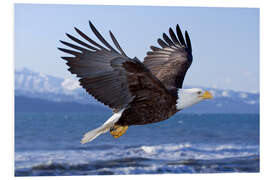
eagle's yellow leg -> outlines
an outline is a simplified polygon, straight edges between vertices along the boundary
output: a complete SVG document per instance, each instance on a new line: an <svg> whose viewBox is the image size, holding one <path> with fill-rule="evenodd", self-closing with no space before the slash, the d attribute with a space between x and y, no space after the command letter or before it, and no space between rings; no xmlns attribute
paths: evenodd
<svg viewBox="0 0 270 180"><path fill-rule="evenodd" d="M121 136L127 131L128 127L129 126L125 126L115 125L111 128L110 133L114 138L119 138Z"/></svg>

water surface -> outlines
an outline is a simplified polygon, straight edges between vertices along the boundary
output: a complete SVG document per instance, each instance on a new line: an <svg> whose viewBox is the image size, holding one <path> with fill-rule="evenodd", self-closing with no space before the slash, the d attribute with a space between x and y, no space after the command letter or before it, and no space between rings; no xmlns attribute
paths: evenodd
<svg viewBox="0 0 270 180"><path fill-rule="evenodd" d="M83 145L79 143L84 133L99 126L109 118L112 114L108 113L101 114L99 113L15 113L15 176L76 175L119 174L146 174L169 173L210 173L233 172L259 172L259 114L186 114L180 113L165 121L158 123L141 126L135 126L129 127L126 134L115 140L109 133L102 135L90 143Z"/></svg>

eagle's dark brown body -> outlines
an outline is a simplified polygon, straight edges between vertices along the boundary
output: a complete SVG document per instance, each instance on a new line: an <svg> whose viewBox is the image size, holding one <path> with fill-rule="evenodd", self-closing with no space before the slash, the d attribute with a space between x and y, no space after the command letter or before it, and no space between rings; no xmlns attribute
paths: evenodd
<svg viewBox="0 0 270 180"><path fill-rule="evenodd" d="M192 62L192 52L190 40L186 31L185 34L186 42L178 25L176 27L177 36L171 28L169 29L170 39L164 32L163 39L157 39L161 48L151 46L151 51L148 51L143 63L136 58L129 58L122 49L112 33L110 35L117 50L115 49L104 39L90 21L90 26L93 32L99 40L103 43L104 47L93 40L83 33L79 29L75 28L76 31L87 43L71 35L67 34L68 37L81 46L79 46L63 41L60 42L73 49L58 48L64 52L73 55L73 57L62 57L70 68L68 69L72 74L76 74L80 79L80 84L85 90L99 101L108 106L116 113L124 109L120 119L114 124L123 126L140 125L157 122L167 119L176 113L177 89L182 88L183 81L186 73Z"/></svg>
<svg viewBox="0 0 270 180"><path fill-rule="evenodd" d="M141 100L136 98L131 102L123 113L121 117L117 122L118 123L115 124L124 126L125 125L143 125L145 124L159 122L167 119L173 115L178 111L176 108L177 90L173 88L170 92L171 96L165 98L163 95L157 92L157 93L151 95L152 100Z"/></svg>

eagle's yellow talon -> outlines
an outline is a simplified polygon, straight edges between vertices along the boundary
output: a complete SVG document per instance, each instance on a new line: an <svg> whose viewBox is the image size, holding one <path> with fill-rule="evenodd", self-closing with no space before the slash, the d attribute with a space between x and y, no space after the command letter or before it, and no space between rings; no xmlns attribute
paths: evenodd
<svg viewBox="0 0 270 180"><path fill-rule="evenodd" d="M110 134L115 138L118 138L124 134L128 128L128 126L122 126L116 125L110 130Z"/></svg>

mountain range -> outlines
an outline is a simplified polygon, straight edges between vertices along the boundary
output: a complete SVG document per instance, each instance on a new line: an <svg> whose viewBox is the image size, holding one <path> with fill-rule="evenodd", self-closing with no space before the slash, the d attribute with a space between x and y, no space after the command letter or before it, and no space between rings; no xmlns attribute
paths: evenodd
<svg viewBox="0 0 270 180"><path fill-rule="evenodd" d="M95 108L106 109L101 103L97 101L82 88L79 85L78 79L72 78L68 79L56 77L33 71L25 68L15 70L15 111L71 111L87 111L87 109ZM208 90L214 95L214 99L205 101L186 109L182 112L191 113L259 113L259 93L244 92L238 91L203 87ZM192 87L186 86L183 88L190 88Z"/></svg>

